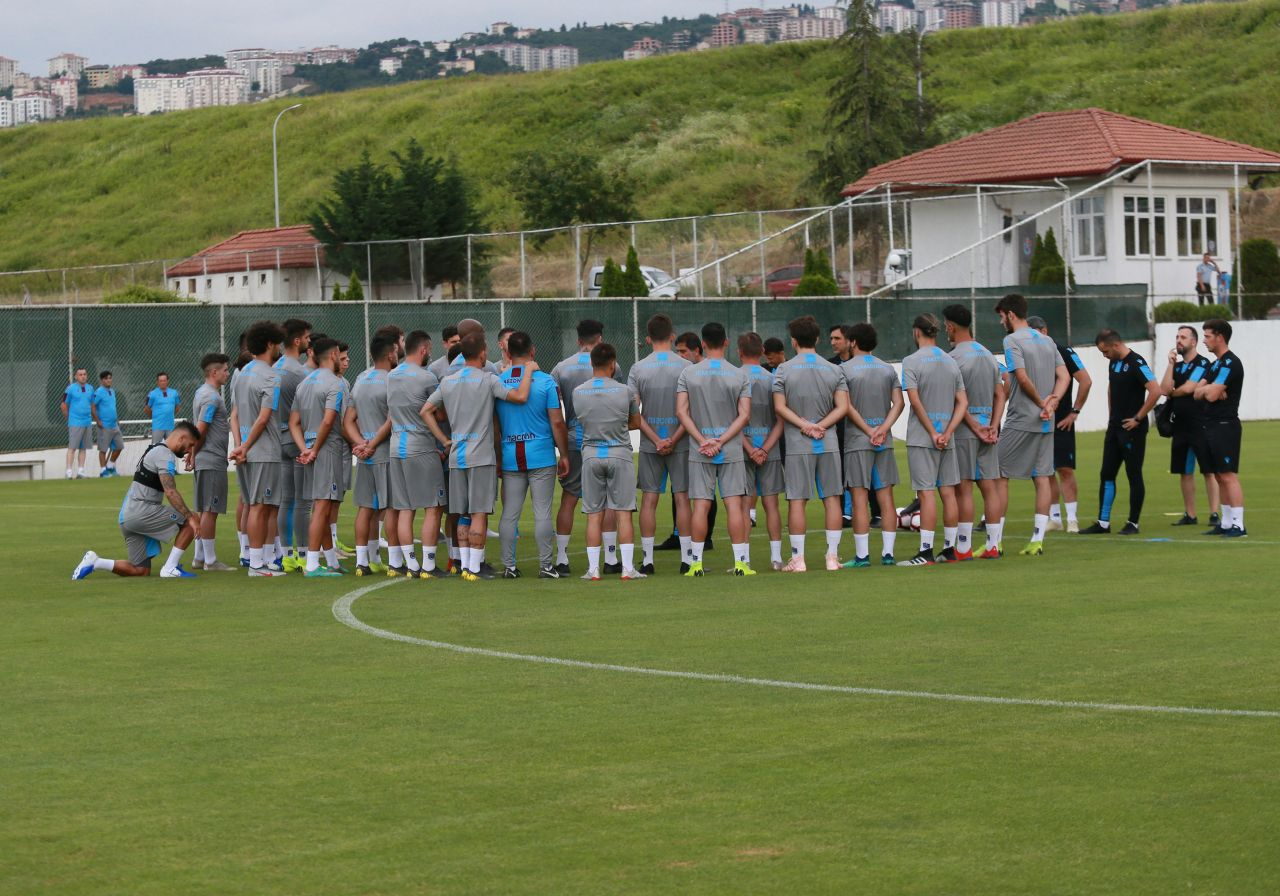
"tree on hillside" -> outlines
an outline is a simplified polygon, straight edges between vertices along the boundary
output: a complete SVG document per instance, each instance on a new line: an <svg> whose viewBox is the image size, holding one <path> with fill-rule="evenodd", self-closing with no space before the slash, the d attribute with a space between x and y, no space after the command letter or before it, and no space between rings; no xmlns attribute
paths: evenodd
<svg viewBox="0 0 1280 896"><path fill-rule="evenodd" d="M629 220L635 217L633 190L628 182L604 170L596 158L571 149L527 153L519 159L510 176L512 193L521 206L526 227L533 229L572 227L576 225ZM593 242L604 232L602 228L590 227L583 230L579 267L579 279L590 255ZM535 244L545 243L553 234L543 234L533 237Z"/></svg>
<svg viewBox="0 0 1280 896"><path fill-rule="evenodd" d="M380 282L412 279L432 287L447 282L455 285L467 277L467 248L465 239L425 242L420 253L415 245L400 243L370 246L350 244L384 240L409 240L466 234L481 230L482 224L456 163L427 155L417 142L411 139L404 153L392 152L394 167L374 163L367 150L356 165L335 172L331 194L307 217L313 233L324 245L329 263L335 270L348 275L358 271L372 277L375 290ZM481 248L473 245L472 269L474 275Z"/></svg>
<svg viewBox="0 0 1280 896"><path fill-rule="evenodd" d="M630 297L645 297L649 295L649 288L642 272L635 246L629 246L622 282L626 295Z"/></svg>
<svg viewBox="0 0 1280 896"><path fill-rule="evenodd" d="M830 260L824 251L805 248L804 272L793 293L794 297L836 296L839 288L832 274Z"/></svg>
<svg viewBox="0 0 1280 896"><path fill-rule="evenodd" d="M873 0L851 0L847 14L847 30L835 43L838 61L836 78L828 93L829 103L826 118L827 144L816 153L811 183L827 198L838 195L841 189L874 166L927 147L934 142L933 107L917 95L917 66L923 66L925 48L914 31L897 34L881 34L877 25Z"/></svg>

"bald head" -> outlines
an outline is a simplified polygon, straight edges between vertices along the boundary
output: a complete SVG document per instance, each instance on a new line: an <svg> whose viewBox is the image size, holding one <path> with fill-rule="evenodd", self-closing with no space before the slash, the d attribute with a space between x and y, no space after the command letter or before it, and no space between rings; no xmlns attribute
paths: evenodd
<svg viewBox="0 0 1280 896"><path fill-rule="evenodd" d="M485 334L485 327L478 321L474 319L465 319L460 321L457 326L458 331L458 335L464 339L468 336L474 334Z"/></svg>

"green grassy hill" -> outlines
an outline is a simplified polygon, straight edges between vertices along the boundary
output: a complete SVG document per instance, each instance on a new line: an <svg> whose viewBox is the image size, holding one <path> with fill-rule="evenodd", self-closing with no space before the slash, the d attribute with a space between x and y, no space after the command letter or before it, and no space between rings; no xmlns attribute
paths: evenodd
<svg viewBox="0 0 1280 896"><path fill-rule="evenodd" d="M836 68L829 43L756 47L585 66L569 72L458 79L315 97L281 123L282 219L296 222L327 189L333 169L354 162L365 147L381 158L413 135L433 151L454 154L481 193L484 210L493 227L518 227L519 213L506 191L506 176L518 152L565 142L594 149L635 178L641 213L651 216L785 206L802 200L809 151L820 143L825 91ZM242 229L272 224L271 123L282 102L133 119L87 120L0 131L0 270L181 256ZM1027 29L979 29L932 35L928 91L944 110L944 133L951 138L1043 110L1095 105L1280 150L1280 125L1266 110L1280 83L1280 0L1256 0L1242 4L1189 7L1127 16L1083 18Z"/></svg>

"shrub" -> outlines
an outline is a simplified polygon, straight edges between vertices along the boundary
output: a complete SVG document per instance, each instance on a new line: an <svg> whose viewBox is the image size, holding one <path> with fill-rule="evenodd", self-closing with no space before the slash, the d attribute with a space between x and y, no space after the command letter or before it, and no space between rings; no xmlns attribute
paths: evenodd
<svg viewBox="0 0 1280 896"><path fill-rule="evenodd" d="M1242 241L1240 248L1240 268L1244 275L1245 285L1244 305L1243 310L1246 318L1265 319L1268 311L1280 301L1280 255L1274 242L1263 237ZM1233 278L1232 289L1233 298L1238 297L1239 276Z"/></svg>
<svg viewBox="0 0 1280 896"><path fill-rule="evenodd" d="M1230 308L1222 305L1201 306L1189 301L1175 300L1161 303L1155 307L1154 317L1156 323L1184 323L1201 322L1215 318L1231 320L1233 316Z"/></svg>
<svg viewBox="0 0 1280 896"><path fill-rule="evenodd" d="M605 262L601 278L600 297L629 297L634 294L628 292L624 273L618 266L611 257L607 257Z"/></svg>
<svg viewBox="0 0 1280 896"><path fill-rule="evenodd" d="M640 265L634 244L628 248L625 268L622 274L622 283L626 296L633 297L647 297L649 293L649 288L640 269Z"/></svg>
<svg viewBox="0 0 1280 896"><path fill-rule="evenodd" d="M350 278L347 289L342 294L342 299L351 302L363 302L365 298L363 288L360 280L357 275L353 273Z"/></svg>
<svg viewBox="0 0 1280 896"><path fill-rule="evenodd" d="M335 282L332 289L331 300L335 302L344 300L344 296L339 282Z"/></svg>
<svg viewBox="0 0 1280 896"><path fill-rule="evenodd" d="M103 299L103 304L167 303L179 303L189 301L176 292L164 289L139 284L135 284L117 292L106 295Z"/></svg>
<svg viewBox="0 0 1280 896"><path fill-rule="evenodd" d="M824 251L806 249L804 272L793 293L793 297L819 297L834 296L838 294L838 286L832 274L829 260Z"/></svg>

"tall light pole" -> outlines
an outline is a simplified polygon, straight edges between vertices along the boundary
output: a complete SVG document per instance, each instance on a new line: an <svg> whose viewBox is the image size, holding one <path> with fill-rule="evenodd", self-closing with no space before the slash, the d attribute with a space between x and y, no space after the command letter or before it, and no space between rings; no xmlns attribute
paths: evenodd
<svg viewBox="0 0 1280 896"><path fill-rule="evenodd" d="M275 225L276 229L280 229L280 212L277 141L277 127L282 116L289 111L300 108L302 104L295 104L285 108L277 115L273 124L272 133L273 160L274 199Z"/></svg>

